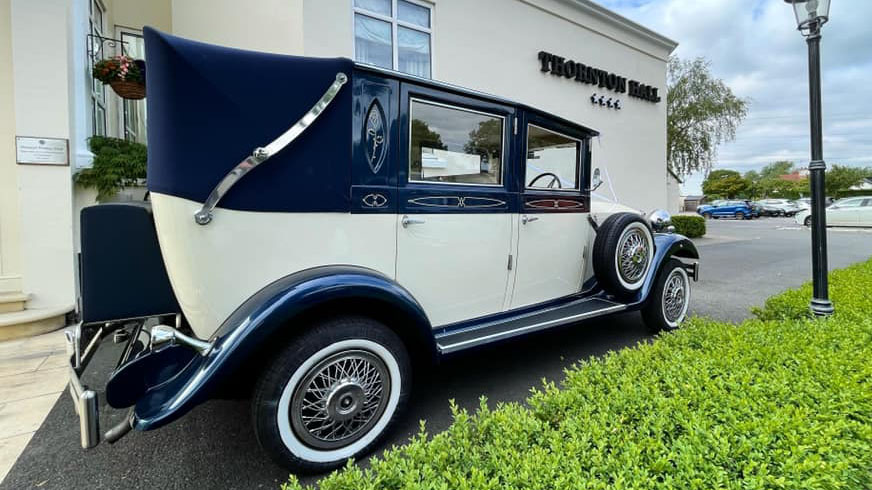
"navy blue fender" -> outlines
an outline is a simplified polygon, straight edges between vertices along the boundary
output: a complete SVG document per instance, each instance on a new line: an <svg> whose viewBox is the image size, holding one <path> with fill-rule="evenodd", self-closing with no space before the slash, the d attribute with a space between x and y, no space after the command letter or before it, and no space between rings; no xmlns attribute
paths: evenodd
<svg viewBox="0 0 872 490"><path fill-rule="evenodd" d="M421 355L421 350L435 361L436 351L430 323L421 307L411 294L391 279L376 271L358 266L337 265L318 267L298 272L274 282L252 296L227 318L210 340L215 346L204 356L195 356L176 376L149 390L135 403L134 429L143 430L156 429L173 421L200 403L208 399L221 383L280 331L303 328L293 320L314 308L335 305L339 308L352 301L356 304L370 304L400 320L391 327L408 330L396 332L405 340L417 343L415 354Z"/></svg>
<svg viewBox="0 0 872 490"><path fill-rule="evenodd" d="M654 283L664 263L669 259L673 257L692 259L699 259L699 253L694 243L689 239L683 235L671 233L656 233L654 237L655 250L651 270L642 287L636 297L630 304L630 306L639 306L646 301L654 285Z"/></svg>

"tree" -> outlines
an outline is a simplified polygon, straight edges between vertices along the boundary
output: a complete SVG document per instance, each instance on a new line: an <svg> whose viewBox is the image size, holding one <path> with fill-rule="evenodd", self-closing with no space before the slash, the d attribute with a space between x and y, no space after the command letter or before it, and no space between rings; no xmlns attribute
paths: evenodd
<svg viewBox="0 0 872 490"><path fill-rule="evenodd" d="M777 161L763 167L760 172L760 180L772 179L776 179L783 175L791 174L794 170L794 163L791 161Z"/></svg>
<svg viewBox="0 0 872 490"><path fill-rule="evenodd" d="M706 196L716 196L731 199L736 197L746 192L749 186L749 182L740 175L739 172L732 170L715 170L710 173L704 181L702 185L702 190Z"/></svg>
<svg viewBox="0 0 872 490"><path fill-rule="evenodd" d="M672 55L668 60L667 131L667 161L670 169L676 174L683 175L699 170L708 172L714 162L719 144L734 139L737 128L747 114L748 100L737 97L723 81L714 77L710 71L710 64L704 57L686 61Z"/></svg>
<svg viewBox="0 0 872 490"><path fill-rule="evenodd" d="M831 166L826 173L826 192L831 195L839 191L847 190L852 186L860 184L864 178L872 176L872 168L849 167L835 164Z"/></svg>

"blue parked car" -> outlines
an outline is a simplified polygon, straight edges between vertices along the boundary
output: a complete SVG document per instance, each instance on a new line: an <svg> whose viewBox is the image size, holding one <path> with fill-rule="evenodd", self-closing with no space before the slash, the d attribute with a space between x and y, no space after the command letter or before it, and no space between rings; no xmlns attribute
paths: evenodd
<svg viewBox="0 0 872 490"><path fill-rule="evenodd" d="M705 205L701 206L697 209L697 213L701 215L707 219L725 217L732 217L738 219L751 219L754 213L751 207L744 201L723 201L713 205Z"/></svg>

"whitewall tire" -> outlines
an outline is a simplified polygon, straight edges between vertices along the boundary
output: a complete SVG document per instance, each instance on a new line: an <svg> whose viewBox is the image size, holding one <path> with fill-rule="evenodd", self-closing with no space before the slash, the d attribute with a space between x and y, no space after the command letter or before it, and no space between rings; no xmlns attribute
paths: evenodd
<svg viewBox="0 0 872 490"><path fill-rule="evenodd" d="M641 289L650 270L654 254L654 246L653 235L649 226L641 216L630 213L619 213L608 217L598 229L592 256L594 272L601 287L608 292L619 297L632 296Z"/></svg>
<svg viewBox="0 0 872 490"><path fill-rule="evenodd" d="M394 332L374 320L358 317L344 317L325 322L307 331L284 348L263 373L255 390L252 410L257 440L275 461L294 472L303 473L323 472L343 465L348 458L356 458L369 452L386 433L405 405L411 381L411 370L408 355L401 340Z"/></svg>
<svg viewBox="0 0 872 490"><path fill-rule="evenodd" d="M678 329L686 319L691 297L690 278L683 263L677 259L670 259L664 263L659 273L653 288L645 305L641 311L646 324L652 332L668 331Z"/></svg>

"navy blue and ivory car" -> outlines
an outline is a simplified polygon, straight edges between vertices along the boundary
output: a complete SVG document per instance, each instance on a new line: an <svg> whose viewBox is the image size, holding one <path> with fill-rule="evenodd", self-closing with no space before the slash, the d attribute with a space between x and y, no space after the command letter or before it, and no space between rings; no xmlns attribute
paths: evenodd
<svg viewBox="0 0 872 490"><path fill-rule="evenodd" d="M120 438L131 429L153 430L170 423L240 379L250 392L254 431L266 453L295 472L324 471L369 451L389 429L408 399L413 369L429 366L448 354L606 314L641 309L645 323L654 331L677 329L687 315L691 280L697 279L698 251L688 239L672 232L666 212L643 213L615 204L591 204L591 190L599 184L599 170L592 170L590 144L594 130L525 105L454 86L361 65L346 59L318 59L249 52L197 43L146 29L150 204L101 204L82 210L81 322L67 332L72 365L70 390L76 402L85 447ZM126 345L101 395L82 381L87 364L105 341ZM124 420L101 434L97 405L129 410Z"/></svg>

